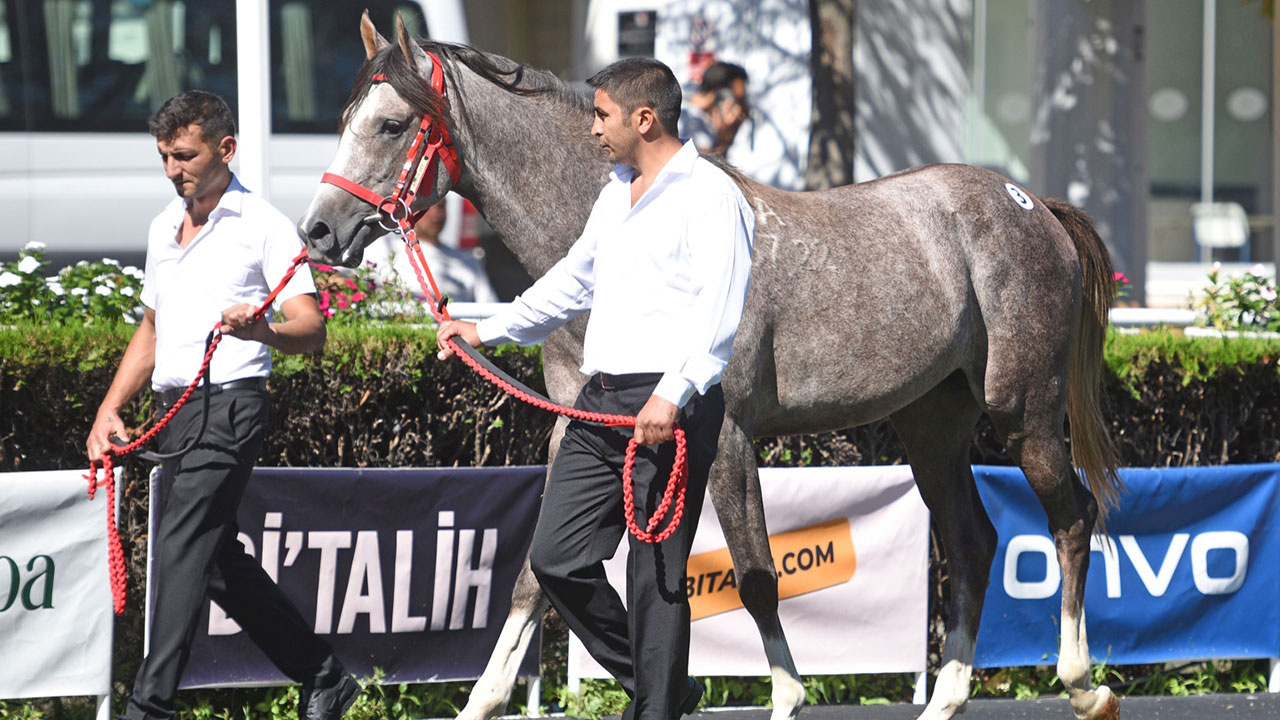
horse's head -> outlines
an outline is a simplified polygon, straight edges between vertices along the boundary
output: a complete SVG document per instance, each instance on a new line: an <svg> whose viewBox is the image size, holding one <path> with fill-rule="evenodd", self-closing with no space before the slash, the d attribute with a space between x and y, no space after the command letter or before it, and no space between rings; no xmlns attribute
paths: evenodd
<svg viewBox="0 0 1280 720"><path fill-rule="evenodd" d="M397 46L393 46L376 31L366 12L361 20L361 33L367 54L341 118L339 149L298 228L313 260L354 267L361 261L364 248L395 225L386 208L379 210L369 198L390 198L423 118L442 129L446 123L444 98L431 87L434 60L410 37L398 15L396 24ZM409 211L420 212L440 200L460 178L452 177L446 164L436 159L427 172ZM330 174L368 192L364 199L335 183ZM407 182L411 185L417 175L417 169Z"/></svg>

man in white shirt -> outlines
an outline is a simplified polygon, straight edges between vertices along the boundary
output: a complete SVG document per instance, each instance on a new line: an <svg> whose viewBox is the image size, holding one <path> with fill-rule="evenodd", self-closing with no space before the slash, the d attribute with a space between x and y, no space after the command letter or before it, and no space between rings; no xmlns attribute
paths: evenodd
<svg viewBox="0 0 1280 720"><path fill-rule="evenodd" d="M637 415L634 437L642 447L633 476L637 518L649 518L658 505L674 457L673 428L677 420L687 436L689 471L685 510L677 532L659 544L646 544L629 535L628 602L626 608L605 578L602 561L613 555L626 529L620 476L630 430L570 422L552 465L530 553L531 566L552 603L598 662L612 673L632 698L623 720L673 720L696 709L703 688L687 676L690 614L683 577L723 419L724 399L718 382L729 359L746 297L755 217L732 179L677 137L681 90L669 67L649 58L628 58L613 64L587 81L595 90L595 118L591 131L616 165L579 238L562 260L503 312L480 323L446 322L438 333L441 360L453 354L446 340L457 336L469 344L536 343L570 319L590 308L581 372L591 376L574 406L589 411Z"/></svg>
<svg viewBox="0 0 1280 720"><path fill-rule="evenodd" d="M178 195L151 223L142 295L145 311L96 416L85 447L91 460L99 458L114 437L128 439L118 411L150 382L154 402L166 413L201 369L207 332L219 321L223 336L210 364L208 425L201 436L203 390L197 390L158 436L162 453L177 452L199 439L189 452L164 463L162 477L164 507L152 546L157 570L164 578L155 596L148 654L139 668L125 718L148 719L175 717L174 699L204 602L214 598L284 673L303 684L301 708L307 720L338 720L358 695L359 686L293 605L237 539L236 509L267 432L270 411L265 382L272 366L268 345L284 353L312 352L324 346L326 334L309 269L302 267L278 296L286 321L252 317L302 248L292 221L260 198L245 190L227 167L236 151L234 116L219 96L193 89L168 100L149 121L166 172Z"/></svg>

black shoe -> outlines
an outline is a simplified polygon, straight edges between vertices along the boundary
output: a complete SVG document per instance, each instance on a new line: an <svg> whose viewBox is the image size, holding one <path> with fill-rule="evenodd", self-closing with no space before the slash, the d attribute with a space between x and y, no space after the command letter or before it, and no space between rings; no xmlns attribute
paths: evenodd
<svg viewBox="0 0 1280 720"><path fill-rule="evenodd" d="M360 685L353 677L343 674L334 686L319 688L304 683L300 691L299 716L308 720L341 720L362 691Z"/></svg>
<svg viewBox="0 0 1280 720"><path fill-rule="evenodd" d="M704 688L702 684L690 676L688 680L686 691L680 705L680 712L684 715L690 715L695 712L704 694Z"/></svg>

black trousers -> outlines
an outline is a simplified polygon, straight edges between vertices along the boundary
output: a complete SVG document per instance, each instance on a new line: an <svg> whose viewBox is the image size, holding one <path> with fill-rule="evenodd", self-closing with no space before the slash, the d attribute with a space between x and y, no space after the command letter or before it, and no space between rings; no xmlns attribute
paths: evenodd
<svg viewBox="0 0 1280 720"><path fill-rule="evenodd" d="M618 680L632 700L623 716L624 720L675 720L687 689L690 612L685 587L686 564L704 499L708 471L715 455L725 407L719 384L701 396L696 395L681 412L679 423L686 433L690 472L682 521L673 535L657 545L640 542L626 530L621 477L627 443L635 430L631 428L603 428L571 421L552 465L531 548L530 564L546 595L594 658ZM615 377L614 389L607 389L594 377L578 396L575 407L596 412L635 414L646 404L660 376L650 374ZM674 454L674 443L638 449L633 478L637 522L643 529L665 491ZM602 562L613 556L624 533L629 541L626 607L607 581Z"/></svg>
<svg viewBox="0 0 1280 720"><path fill-rule="evenodd" d="M152 546L157 572L164 576L154 600L149 651L137 674L125 717L142 720L174 717L177 685L186 665L205 599L213 598L282 672L297 681L328 685L326 674L338 671L329 646L320 638L252 556L248 555L237 538L236 510L270 424L269 402L265 392L248 388L228 390L210 397L209 423L201 442L185 456L164 463L162 478L165 505ZM160 434L161 452L174 452L199 431L202 409L198 391Z"/></svg>

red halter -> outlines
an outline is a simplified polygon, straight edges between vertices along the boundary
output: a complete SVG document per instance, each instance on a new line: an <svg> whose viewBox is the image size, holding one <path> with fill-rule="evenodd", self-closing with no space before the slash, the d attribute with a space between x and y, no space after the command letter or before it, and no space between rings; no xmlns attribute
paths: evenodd
<svg viewBox="0 0 1280 720"><path fill-rule="evenodd" d="M438 161L443 161L450 176L451 187L456 185L460 176L460 161L444 123L434 126L429 115L424 115L416 136L409 149L406 161L391 195L384 197L344 177L326 171L320 182L334 185L373 205L389 217L394 226L413 226L410 208L426 181L429 188L434 183ZM443 98L446 92L441 62L434 53L427 53L433 62L431 81L433 89ZM372 77L374 83L386 82L386 76L379 74ZM384 225L385 230L393 230L397 228ZM412 173L412 183L407 181Z"/></svg>

